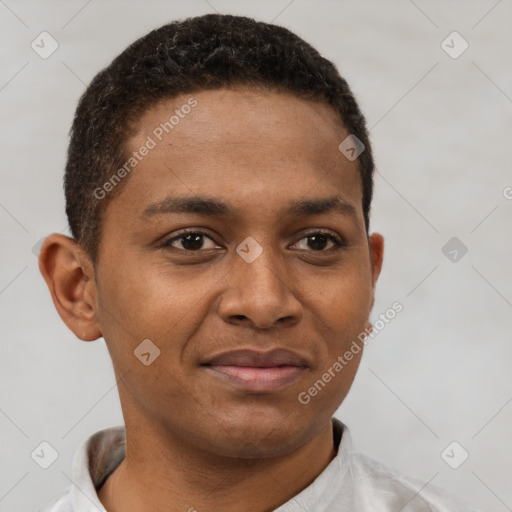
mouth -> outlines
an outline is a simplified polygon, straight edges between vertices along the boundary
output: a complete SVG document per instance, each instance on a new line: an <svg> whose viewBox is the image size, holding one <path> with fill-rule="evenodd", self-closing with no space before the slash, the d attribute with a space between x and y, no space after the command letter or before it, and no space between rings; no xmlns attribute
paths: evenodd
<svg viewBox="0 0 512 512"><path fill-rule="evenodd" d="M269 352L262 352L250 350L240 350L224 353L201 365L215 376L242 390L256 392L267 392L276 391L283 388L297 380L308 367L307 362L296 353L283 349L276 349Z"/></svg>

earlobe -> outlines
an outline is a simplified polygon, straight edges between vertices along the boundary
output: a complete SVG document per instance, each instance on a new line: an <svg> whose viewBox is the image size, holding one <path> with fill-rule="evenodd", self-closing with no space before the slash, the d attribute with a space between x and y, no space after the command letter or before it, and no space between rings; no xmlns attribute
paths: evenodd
<svg viewBox="0 0 512 512"><path fill-rule="evenodd" d="M92 341L102 336L101 330L96 318L97 292L94 277L94 269L90 260L81 246L73 239L64 235L55 233L48 236L42 245L39 260L39 269L49 289L54 304L60 316L65 323L76 336L84 341Z"/></svg>

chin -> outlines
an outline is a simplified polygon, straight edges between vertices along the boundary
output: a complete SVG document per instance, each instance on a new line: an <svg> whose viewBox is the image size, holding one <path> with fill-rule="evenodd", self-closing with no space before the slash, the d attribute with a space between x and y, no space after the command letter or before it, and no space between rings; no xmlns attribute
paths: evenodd
<svg viewBox="0 0 512 512"><path fill-rule="evenodd" d="M226 456L246 458L269 458L285 455L293 451L309 440L311 436L310 425L302 419L302 423L292 414L284 417L280 413L273 417L267 413L265 416L259 413L246 414L239 418L231 417L218 420L219 428L217 432L217 445Z"/></svg>

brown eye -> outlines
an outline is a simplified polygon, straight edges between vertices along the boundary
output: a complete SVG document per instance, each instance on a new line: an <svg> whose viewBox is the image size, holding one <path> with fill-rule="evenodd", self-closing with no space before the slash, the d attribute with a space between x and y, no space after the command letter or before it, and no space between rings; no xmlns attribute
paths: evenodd
<svg viewBox="0 0 512 512"><path fill-rule="evenodd" d="M210 237L204 233L197 231L187 231L189 232L184 232L164 242L163 247L172 247L179 250L194 252L198 252L202 249L213 249L218 247ZM210 241L210 247L205 247L206 241Z"/></svg>
<svg viewBox="0 0 512 512"><path fill-rule="evenodd" d="M331 249L344 247L344 245L340 239L332 234L328 233L320 232L315 232L307 235L300 240L299 243L305 240L305 247L297 247L298 243L294 246L300 249L303 249L316 252L326 252ZM329 243L333 245L329 246Z"/></svg>

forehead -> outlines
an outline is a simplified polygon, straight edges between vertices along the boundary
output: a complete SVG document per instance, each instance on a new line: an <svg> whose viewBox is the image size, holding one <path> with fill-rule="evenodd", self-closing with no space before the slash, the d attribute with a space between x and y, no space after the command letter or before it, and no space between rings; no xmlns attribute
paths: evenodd
<svg viewBox="0 0 512 512"><path fill-rule="evenodd" d="M276 210L283 204L289 206L294 198L306 198L309 192L315 198L337 195L359 206L361 196L359 171L357 161L350 161L339 151L338 146L348 134L334 109L323 103L299 98L289 93L239 87L198 92L160 101L140 118L136 134L127 142L127 154L141 153L142 147L152 147L137 162L121 194L139 216L151 205L171 195L216 197L226 203L249 208L251 204L272 207Z"/></svg>
<svg viewBox="0 0 512 512"><path fill-rule="evenodd" d="M161 142L162 136L168 142L193 143L195 139L201 143L207 141L211 144L226 142L227 136L235 144L263 143L273 141L277 143L295 142L299 139L306 149L312 149L309 141L316 146L321 140L328 147L346 132L337 112L330 106L317 100L302 99L288 92L280 92L259 87L236 86L181 95L175 98L162 100L143 114L139 121L139 130L136 136L130 140L129 144L137 143L136 139L151 133Z"/></svg>

